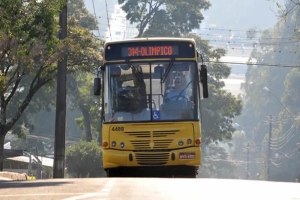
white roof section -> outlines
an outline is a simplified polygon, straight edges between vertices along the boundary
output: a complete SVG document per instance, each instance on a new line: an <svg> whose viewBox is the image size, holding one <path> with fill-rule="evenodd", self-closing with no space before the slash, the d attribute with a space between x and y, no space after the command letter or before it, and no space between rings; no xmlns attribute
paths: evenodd
<svg viewBox="0 0 300 200"><path fill-rule="evenodd" d="M38 156L39 160L41 161L43 166L52 167L53 167L53 158L50 158ZM16 157L6 158L8 160L21 162L28 163L30 162L29 156L20 156ZM31 161L34 162L32 161L37 161L35 157L32 154L31 157Z"/></svg>
<svg viewBox="0 0 300 200"><path fill-rule="evenodd" d="M220 61L223 62L238 63L245 63L245 65L248 61L249 57L247 56L238 56L240 57L234 56L225 56L221 58Z"/></svg>
<svg viewBox="0 0 300 200"><path fill-rule="evenodd" d="M4 149L11 149L11 142L6 142L8 143L4 144Z"/></svg>

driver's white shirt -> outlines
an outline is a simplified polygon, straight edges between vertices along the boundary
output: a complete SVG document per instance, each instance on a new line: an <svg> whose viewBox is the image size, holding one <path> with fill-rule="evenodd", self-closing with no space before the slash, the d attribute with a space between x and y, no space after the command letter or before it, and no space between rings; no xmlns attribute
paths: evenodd
<svg viewBox="0 0 300 200"><path fill-rule="evenodd" d="M171 101L176 101L177 97L179 98L183 98L183 96L187 98L188 98L185 92L182 92L182 90L177 91L173 90L171 91L166 95L165 99L169 99ZM177 96L180 95L180 97Z"/></svg>

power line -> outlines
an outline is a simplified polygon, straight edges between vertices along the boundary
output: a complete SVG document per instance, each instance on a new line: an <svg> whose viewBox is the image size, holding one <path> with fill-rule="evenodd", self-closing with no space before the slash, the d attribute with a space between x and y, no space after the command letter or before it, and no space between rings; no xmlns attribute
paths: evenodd
<svg viewBox="0 0 300 200"><path fill-rule="evenodd" d="M210 63L225 64L231 64L244 65L257 66L261 66L276 67L286 67L295 68L299 68L300 66L296 65L289 65L279 64L275 64L259 63L254 63L238 62L229 62L215 61L205 60L204 62Z"/></svg>
<svg viewBox="0 0 300 200"><path fill-rule="evenodd" d="M109 19L108 12L107 4L107 0L105 0L106 7L106 11L108 24L109 31L111 40L112 40L111 32Z"/></svg>
<svg viewBox="0 0 300 200"><path fill-rule="evenodd" d="M203 29L201 30L216 31L224 31L228 32L226 31L231 32L245 32L252 33L250 32L257 33L261 33L265 31L266 30L256 30L258 29L253 30L249 30L250 28L247 30L248 29L241 30L243 29L234 29L218 28L200 28L200 30ZM277 33L277 31L268 31L268 33ZM294 33L294 27L287 26L289 27L286 28L291 28Z"/></svg>
<svg viewBox="0 0 300 200"><path fill-rule="evenodd" d="M197 33L193 32L191 33L203 36L215 37L222 36L218 38L227 37L228 37L231 39L248 40L250 41L251 40L259 39L268 40L293 40L295 39L294 35L290 36L282 37L262 37L264 38L258 37L253 37L249 38L244 36L234 35L233 36L231 35L226 34L210 33ZM219 36L216 36L217 35Z"/></svg>
<svg viewBox="0 0 300 200"><path fill-rule="evenodd" d="M252 40L256 39L271 40L291 40L295 39L293 34L289 36L283 37L262 37L264 38L259 37L255 37L251 38L251 40ZM199 35L206 36L213 36L214 38L214 33L197 33L193 32L192 33L201 36ZM249 38L248 38L244 36L232 36L233 39L234 38L242 40L250 40ZM116 18L108 18L111 20L119 20L118 17L121 19L123 19L123 17L119 16L114 17ZM124 27L133 28L137 28L134 26L129 26L121 25L118 27ZM158 29L149 28L146 30L156 30ZM230 36L232 35L225 35L221 34L221 36ZM107 25L109 24L102 23L100 24ZM200 28L199 30L201 30Z"/></svg>
<svg viewBox="0 0 300 200"><path fill-rule="evenodd" d="M278 45L280 46L282 44L286 45L287 44L292 44L299 43L300 41L298 40L289 41L273 42L258 42L247 40L234 40L226 39L222 40L214 39L209 39L201 38L202 40L207 41L213 42L216 43L228 43L228 45L241 44L247 44L252 46L255 42L256 45Z"/></svg>
<svg viewBox="0 0 300 200"><path fill-rule="evenodd" d="M291 139L299 133L300 132L295 130L289 129L290 130L286 132L282 137L274 139L271 140L271 146L272 150L279 150L283 148Z"/></svg>
<svg viewBox="0 0 300 200"><path fill-rule="evenodd" d="M256 43L255 41L251 41L246 39L240 40L232 40L226 39L222 40L214 39L208 39L202 38L203 41L207 41L211 42L212 45L217 45L215 44L223 45L227 44L232 46L241 45L241 44L246 45L251 45L251 46L255 43ZM257 42L257 46L258 45L263 45L276 46L273 48L278 48L283 45L295 45L298 47L299 45L294 43L299 43L300 41L298 40L291 41L289 38L290 41L272 42ZM278 53L282 53L282 51L285 51L285 53L295 54L299 53L297 51L281 50L273 50L273 52ZM241 47L231 47L230 49L234 50L239 48ZM126 26L123 26L118 25L119 28L122 28L126 29L126 27ZM127 28L129 28L131 29L136 27L133 27L127 26ZM110 37L111 35L111 30L109 25ZM125 30L124 29L125 33L127 33L127 30ZM100 30L104 31L106 30L102 29ZM149 30L151 29L146 29ZM269 39L271 39L270 37ZM276 47L277 46L279 47Z"/></svg>
<svg viewBox="0 0 300 200"><path fill-rule="evenodd" d="M282 37L266 37L262 38L262 39L266 40L266 39L271 40L282 40L282 39L286 40L290 40L295 39L293 34L292 36ZM232 38L243 40L248 40L261 39L261 38L262 37L254 37L250 39L244 36L243 37L239 36L232 36ZM206 36L210 36L214 37L214 33L208 34L210 33L197 33L193 32L192 33L201 36L199 35ZM128 25L130 26L122 25L118 26L121 27L125 27L132 28L136 28L136 26L134 26ZM120 19L112 18L107 18L105 19L114 20L118 20ZM149 28L146 30L157 30L159 29ZM223 34L220 36L224 36L227 37L225 36L231 37L228 35L223 35ZM107 25L109 24L101 23L103 25ZM122 19L122 17L119 18Z"/></svg>
<svg viewBox="0 0 300 200"><path fill-rule="evenodd" d="M95 9L94 0L92 0L93 7L95 19L97 23L98 24L98 22ZM98 29L99 39L101 37L99 27L98 25L98 28L97 31Z"/></svg>
<svg viewBox="0 0 300 200"><path fill-rule="evenodd" d="M250 40L247 38L239 38L233 37L236 38L232 40L230 39L216 39L204 38L201 40L217 43L221 43L219 44L225 43L231 45L238 45L243 44L247 45L252 45L255 43L257 43L257 45L271 45L275 46L288 45L298 43L300 42L299 40L293 39L289 37L287 38L263 38L263 40L284 40L286 41L272 42L262 42L252 40L254 39L260 39L258 38L254 38ZM132 29L136 29L136 27L123 25L118 25L118 28L122 28L126 29L128 28ZM108 24L100 23L103 25L108 25L109 29L110 29L110 24ZM195 35L200 36L203 34L195 33L194 32ZM282 51L277 50L279 51L274 50L274 52L282 53L280 52ZM293 51L289 52L286 53L298 53ZM149 30L158 30L156 29L146 29ZM205 34L203 35L207 35L209 34ZM109 30L110 31L111 33L111 30ZM300 45L295 45L298 46ZM234 49L236 48L231 48Z"/></svg>

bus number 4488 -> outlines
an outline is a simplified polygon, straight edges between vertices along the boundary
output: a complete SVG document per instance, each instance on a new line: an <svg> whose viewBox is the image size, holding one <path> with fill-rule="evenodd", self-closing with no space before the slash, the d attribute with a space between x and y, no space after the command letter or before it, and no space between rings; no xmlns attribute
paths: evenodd
<svg viewBox="0 0 300 200"><path fill-rule="evenodd" d="M124 131L124 127L114 127L113 126L112 131Z"/></svg>

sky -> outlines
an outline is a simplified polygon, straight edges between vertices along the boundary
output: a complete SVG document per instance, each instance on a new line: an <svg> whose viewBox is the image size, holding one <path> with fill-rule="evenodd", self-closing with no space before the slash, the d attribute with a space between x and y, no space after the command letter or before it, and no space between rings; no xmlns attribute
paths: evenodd
<svg viewBox="0 0 300 200"><path fill-rule="evenodd" d="M260 29L264 29L268 28L272 26L276 23L277 18L276 13L278 9L276 5L276 2L283 4L285 0L219 0L209 0L212 5L207 11L201 11L205 17L205 19L201 25L201 28L215 27L229 29L239 29L243 30L255 27ZM86 6L91 13L94 14L94 7L95 9L95 13L99 22L101 35L104 36L108 26L107 14L109 16L108 18L112 21L111 17L111 13L113 13L114 5L118 3L118 0L85 0Z"/></svg>
<svg viewBox="0 0 300 200"><path fill-rule="evenodd" d="M256 27L261 29L265 29L275 24L277 20L276 14L278 10L276 3L283 4L284 0L238 0L209 0L212 5L208 10L203 12L206 18L206 26L210 26L217 25L222 28L234 28L245 29L253 27Z"/></svg>

